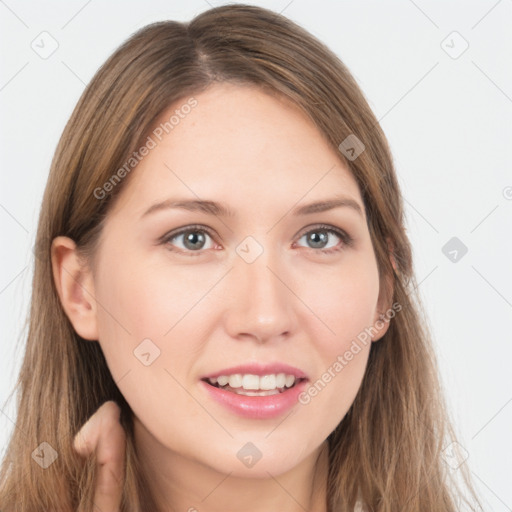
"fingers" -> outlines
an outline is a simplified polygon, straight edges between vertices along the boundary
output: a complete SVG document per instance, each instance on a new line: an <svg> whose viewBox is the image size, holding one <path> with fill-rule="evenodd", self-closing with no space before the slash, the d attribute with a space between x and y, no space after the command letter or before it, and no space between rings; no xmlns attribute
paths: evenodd
<svg viewBox="0 0 512 512"><path fill-rule="evenodd" d="M74 448L81 456L86 457L95 452L96 454L98 468L94 501L97 510L103 512L119 512L120 508L125 472L126 442L126 434L119 420L121 411L118 405L112 401L107 401L96 411L82 427L75 437L73 444Z"/></svg>

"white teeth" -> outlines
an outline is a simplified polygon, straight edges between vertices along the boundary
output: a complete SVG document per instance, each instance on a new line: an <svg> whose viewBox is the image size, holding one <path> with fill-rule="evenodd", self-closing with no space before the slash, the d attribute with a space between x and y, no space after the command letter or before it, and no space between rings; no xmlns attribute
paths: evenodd
<svg viewBox="0 0 512 512"><path fill-rule="evenodd" d="M240 374L236 374L229 376L229 386L233 388L243 387L242 386L242 375Z"/></svg>
<svg viewBox="0 0 512 512"><path fill-rule="evenodd" d="M238 389L237 388L234 392L237 394L247 396L269 396L281 393L277 390L278 389L259 391L247 391L242 388Z"/></svg>
<svg viewBox="0 0 512 512"><path fill-rule="evenodd" d="M218 384L219 387L223 387L227 385L231 388L242 388L249 391L256 391L260 390L267 391L275 390L292 387L295 383L297 379L294 375L287 375L283 373L271 374L261 376L250 374L244 374L222 375L215 378L209 378L208 381L212 384ZM246 393L250 396L253 394Z"/></svg>
<svg viewBox="0 0 512 512"><path fill-rule="evenodd" d="M242 387L246 390L258 390L259 388L259 383L260 379L258 375L247 374L243 376L242 381Z"/></svg>
<svg viewBox="0 0 512 512"><path fill-rule="evenodd" d="M228 384L229 378L228 376L219 376L217 379L217 381L218 385L222 387L223 386L227 384Z"/></svg>
<svg viewBox="0 0 512 512"><path fill-rule="evenodd" d="M271 390L276 388L276 376L274 375L267 375L260 377L260 384L259 382L260 389L265 390Z"/></svg>

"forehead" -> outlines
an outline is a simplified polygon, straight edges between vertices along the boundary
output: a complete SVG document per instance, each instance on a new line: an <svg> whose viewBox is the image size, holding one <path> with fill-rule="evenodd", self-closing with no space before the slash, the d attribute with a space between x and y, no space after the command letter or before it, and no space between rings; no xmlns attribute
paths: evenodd
<svg viewBox="0 0 512 512"><path fill-rule="evenodd" d="M182 108L190 103L190 96L179 100L160 116L150 136L154 146L136 167L119 201L119 207L130 205L141 211L148 202L171 196L215 199L240 208L253 204L267 207L271 204L285 203L290 206L303 199L307 202L339 194L348 195L362 203L357 183L339 155L313 123L299 108L288 100L270 94L256 87L223 83L212 86L203 92L193 96L195 107Z"/></svg>

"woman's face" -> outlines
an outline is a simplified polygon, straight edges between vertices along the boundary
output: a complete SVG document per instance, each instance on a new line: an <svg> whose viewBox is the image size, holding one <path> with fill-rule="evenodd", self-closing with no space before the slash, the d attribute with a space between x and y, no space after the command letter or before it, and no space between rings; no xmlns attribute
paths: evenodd
<svg viewBox="0 0 512 512"><path fill-rule="evenodd" d="M108 217L101 238L93 280L97 336L115 381L132 409L139 429L162 454L177 454L222 472L257 477L280 474L294 467L319 448L350 408L363 379L371 342L354 344L354 339L379 319L379 281L376 261L357 184L335 150L330 147L313 124L294 107L251 87L219 84L198 95L196 107L181 109L188 98L173 106L161 119L165 123L178 108L180 121L151 135L155 144L141 160ZM296 373L296 385L264 398L238 394L244 388L285 386L283 377L254 378L249 375L275 375ZM204 381L205 377L225 375L232 390L221 390ZM345 205L325 209L307 204L345 199ZM316 394L307 390L320 379Z"/></svg>

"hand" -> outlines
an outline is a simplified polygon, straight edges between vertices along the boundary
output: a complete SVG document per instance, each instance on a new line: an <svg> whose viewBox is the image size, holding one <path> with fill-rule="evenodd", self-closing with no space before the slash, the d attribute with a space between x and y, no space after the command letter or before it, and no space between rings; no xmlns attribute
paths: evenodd
<svg viewBox="0 0 512 512"><path fill-rule="evenodd" d="M113 401L107 401L92 415L75 436L73 444L75 450L83 457L87 457L96 451L98 469L94 501L97 508L103 512L119 512L125 475L126 441L126 434L119 420L121 411L119 406Z"/></svg>

